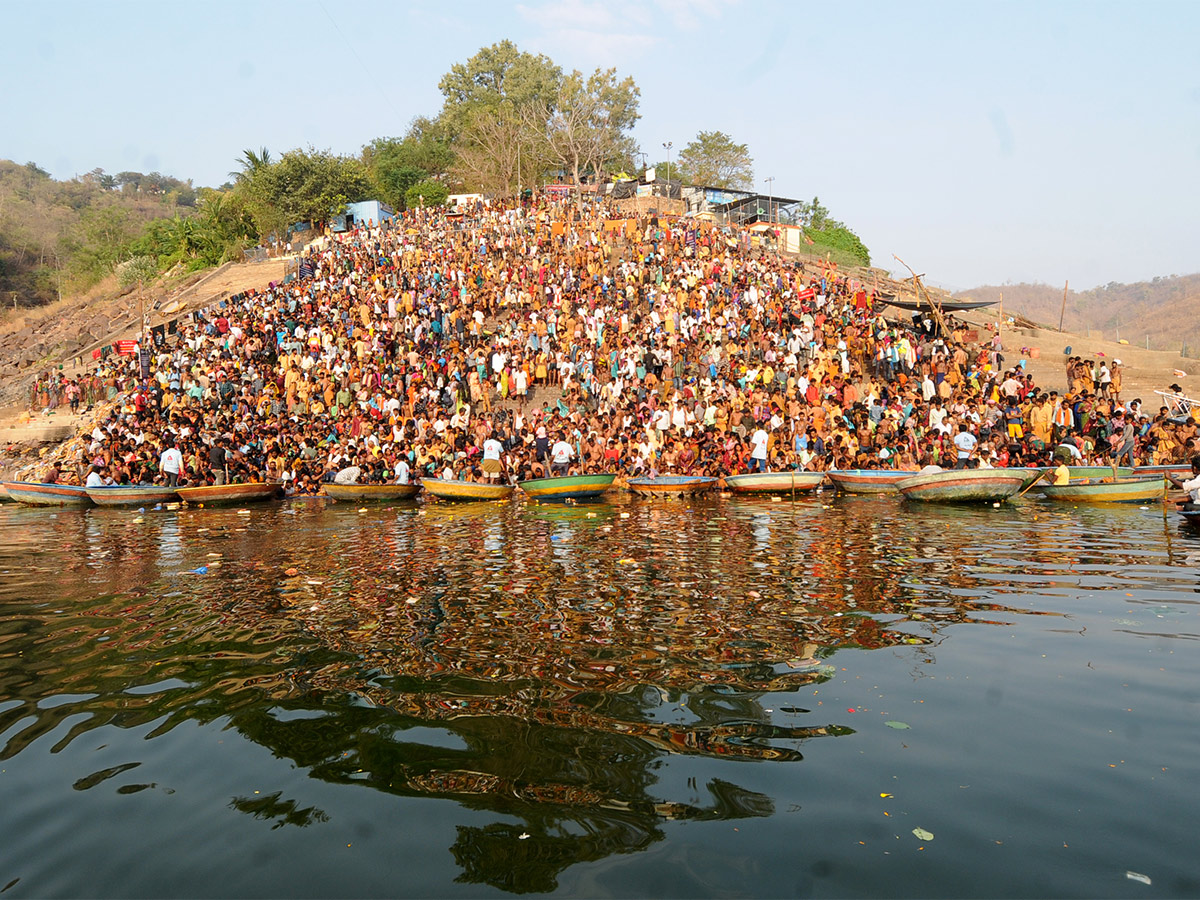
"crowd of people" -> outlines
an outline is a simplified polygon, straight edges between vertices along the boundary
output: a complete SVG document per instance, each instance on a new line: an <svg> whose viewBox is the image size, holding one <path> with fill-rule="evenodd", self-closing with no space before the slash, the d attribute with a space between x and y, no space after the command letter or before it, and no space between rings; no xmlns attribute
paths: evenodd
<svg viewBox="0 0 1200 900"><path fill-rule="evenodd" d="M996 331L975 332L951 318L897 315L871 287L829 265L802 264L751 245L744 234L684 218L625 217L615 209L545 198L517 207L485 203L451 212L419 210L321 241L301 254L297 276L184 316L157 333L145 382L135 356L107 356L86 379L50 374L34 388L77 405L111 404L62 478L115 483L281 481L291 493L316 493L327 480L381 483L424 477L521 480L557 473L732 474L753 470L1049 465L1056 453L1089 462L1163 463L1186 459L1197 449L1197 426L1122 400L1119 369L1069 358L1063 391L1038 386L1020 361L1007 360Z"/></svg>

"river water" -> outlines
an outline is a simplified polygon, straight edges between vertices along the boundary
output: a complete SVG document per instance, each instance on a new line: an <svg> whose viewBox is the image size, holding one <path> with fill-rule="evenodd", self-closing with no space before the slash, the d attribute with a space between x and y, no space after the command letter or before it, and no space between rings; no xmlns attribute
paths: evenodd
<svg viewBox="0 0 1200 900"><path fill-rule="evenodd" d="M596 505L470 504L360 507L316 501L221 509L131 512L0 508L0 882L9 897L492 896L516 892L596 896L1197 897L1200 884L1195 828L1200 800L1200 538L1158 507L1085 509L1027 500L1003 508L912 506L891 498L836 498L827 493L798 501L621 499Z"/></svg>

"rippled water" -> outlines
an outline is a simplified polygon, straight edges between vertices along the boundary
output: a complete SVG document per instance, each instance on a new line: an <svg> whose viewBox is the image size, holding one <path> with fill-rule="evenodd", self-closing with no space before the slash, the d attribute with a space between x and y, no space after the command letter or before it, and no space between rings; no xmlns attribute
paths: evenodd
<svg viewBox="0 0 1200 900"><path fill-rule="evenodd" d="M1003 508L912 507L890 498L835 498L826 494L798 502L622 500L596 505L357 506L316 501L237 510L127 512L0 509L0 885L11 896L471 896L515 892L634 896L1196 896L1200 891L1193 832L1200 791L1200 539L1158 508L1074 509L1030 501Z"/></svg>

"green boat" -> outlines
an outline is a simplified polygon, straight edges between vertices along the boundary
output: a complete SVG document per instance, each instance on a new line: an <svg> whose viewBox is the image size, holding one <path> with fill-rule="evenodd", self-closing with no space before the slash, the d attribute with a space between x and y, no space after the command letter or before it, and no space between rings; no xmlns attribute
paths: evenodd
<svg viewBox="0 0 1200 900"><path fill-rule="evenodd" d="M1144 475L1112 478L1110 469L1109 479L1079 479L1063 485L1045 484L1041 490L1047 498L1055 501L1079 503L1142 503L1159 502L1165 497L1166 483L1161 475Z"/></svg>
<svg viewBox="0 0 1200 900"><path fill-rule="evenodd" d="M555 502L569 500L585 500L597 498L612 486L617 475L607 473L589 474L553 477L519 482L519 486L530 498L540 501Z"/></svg>

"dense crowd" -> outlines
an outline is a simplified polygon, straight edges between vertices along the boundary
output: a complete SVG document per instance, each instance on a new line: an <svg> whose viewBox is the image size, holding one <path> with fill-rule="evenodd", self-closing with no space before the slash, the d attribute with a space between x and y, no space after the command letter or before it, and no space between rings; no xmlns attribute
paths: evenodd
<svg viewBox="0 0 1200 900"><path fill-rule="evenodd" d="M683 218L625 218L605 206L583 207L546 198L518 209L481 204L455 214L422 210L320 241L301 256L297 278L241 294L174 322L153 341L149 382L140 382L137 357L106 356L85 379L48 373L35 384L34 406L112 404L74 463L77 477L107 483L282 481L292 492L315 493L324 481L389 482L424 476L522 479L563 472L732 474L752 470L1045 465L1058 453L1089 461L1174 462L1194 453L1198 429L1121 399L1120 368L1070 357L1063 391L1046 390L1005 357L996 332L975 333L952 318L886 316L882 296L832 265L807 266L750 245L743 234Z"/></svg>

